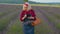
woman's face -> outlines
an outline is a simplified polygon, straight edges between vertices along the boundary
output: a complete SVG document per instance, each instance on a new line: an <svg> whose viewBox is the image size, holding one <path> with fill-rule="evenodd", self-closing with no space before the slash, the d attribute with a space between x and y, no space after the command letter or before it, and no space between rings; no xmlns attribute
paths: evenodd
<svg viewBox="0 0 60 34"><path fill-rule="evenodd" d="M28 8L28 6L24 5L24 10L27 10Z"/></svg>

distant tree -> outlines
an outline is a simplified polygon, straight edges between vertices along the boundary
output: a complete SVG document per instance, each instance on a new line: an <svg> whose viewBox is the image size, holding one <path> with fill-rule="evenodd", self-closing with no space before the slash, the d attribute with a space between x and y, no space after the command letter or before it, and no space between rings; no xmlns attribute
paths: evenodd
<svg viewBox="0 0 60 34"><path fill-rule="evenodd" d="M28 0L24 0L24 2L28 2Z"/></svg>

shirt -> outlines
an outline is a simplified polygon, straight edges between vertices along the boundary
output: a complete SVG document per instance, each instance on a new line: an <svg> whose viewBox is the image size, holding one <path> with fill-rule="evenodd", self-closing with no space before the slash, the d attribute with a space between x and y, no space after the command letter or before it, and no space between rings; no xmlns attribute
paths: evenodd
<svg viewBox="0 0 60 34"><path fill-rule="evenodd" d="M36 16L34 10L32 10L32 9L28 11L24 10L21 12L20 19L21 21L25 21L23 20L21 19L23 18L25 14L31 14L32 16L32 18L33 16L35 20L36 18Z"/></svg>

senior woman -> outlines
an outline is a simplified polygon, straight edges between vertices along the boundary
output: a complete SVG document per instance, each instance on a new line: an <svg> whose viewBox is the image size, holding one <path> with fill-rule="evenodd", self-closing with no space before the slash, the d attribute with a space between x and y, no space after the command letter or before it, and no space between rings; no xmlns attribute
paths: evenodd
<svg viewBox="0 0 60 34"><path fill-rule="evenodd" d="M23 9L21 14L20 15L20 19L23 23L21 24L23 24L23 28L24 34L34 34L34 26L32 26L33 21L37 20L36 19L36 16L34 11L31 7L31 5L27 2L26 1L24 5L23 3Z"/></svg>

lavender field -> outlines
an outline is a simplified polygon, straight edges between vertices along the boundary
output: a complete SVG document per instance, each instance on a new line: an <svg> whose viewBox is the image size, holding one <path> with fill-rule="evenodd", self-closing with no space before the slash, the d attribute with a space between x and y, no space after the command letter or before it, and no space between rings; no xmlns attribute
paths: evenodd
<svg viewBox="0 0 60 34"><path fill-rule="evenodd" d="M60 34L60 8L58 7L54 7L40 6L32 6L32 7L35 12L37 17L41 19L41 24L40 24L36 26L35 27L35 34ZM23 34L23 30L21 29L23 29L22 24L19 19L20 17L20 15L22 10L22 6L18 5L1 5L0 3L0 34Z"/></svg>

